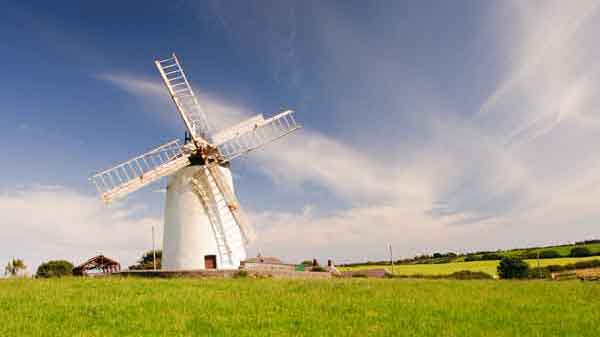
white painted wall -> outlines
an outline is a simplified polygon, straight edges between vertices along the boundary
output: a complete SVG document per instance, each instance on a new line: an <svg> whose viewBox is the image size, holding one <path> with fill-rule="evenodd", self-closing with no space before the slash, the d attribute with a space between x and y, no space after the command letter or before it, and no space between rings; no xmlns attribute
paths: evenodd
<svg viewBox="0 0 600 337"><path fill-rule="evenodd" d="M213 200L213 208L218 216L220 223L226 231L229 245L232 252L231 259L227 256L220 256L210 221L198 196L191 187L191 178L201 170L205 170L203 166L191 166L181 170L170 177L167 186L163 246L162 269L180 269L184 270L197 269L204 269L204 255L217 255L217 268L222 269L238 268L241 261L246 258L246 252L241 233L223 200ZM230 169L221 167L221 172L233 191L233 181ZM201 183L209 190L210 185L206 175L202 175ZM214 195L218 195L214 183L212 188Z"/></svg>

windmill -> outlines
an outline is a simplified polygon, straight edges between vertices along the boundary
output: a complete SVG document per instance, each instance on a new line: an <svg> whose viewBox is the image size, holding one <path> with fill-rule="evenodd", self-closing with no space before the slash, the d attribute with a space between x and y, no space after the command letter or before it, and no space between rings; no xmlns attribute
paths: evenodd
<svg viewBox="0 0 600 337"><path fill-rule="evenodd" d="M234 159L290 133L302 127L295 121L293 110L283 111L267 119L260 114L222 131L214 133L205 115L175 53L169 58L154 62L186 129L185 142L176 139L100 173L94 174L90 179L96 186L105 204L125 196L168 175L165 209L162 268L183 270L216 268L223 269L237 268L246 257L246 246L255 239L255 234L236 198L229 163Z"/></svg>

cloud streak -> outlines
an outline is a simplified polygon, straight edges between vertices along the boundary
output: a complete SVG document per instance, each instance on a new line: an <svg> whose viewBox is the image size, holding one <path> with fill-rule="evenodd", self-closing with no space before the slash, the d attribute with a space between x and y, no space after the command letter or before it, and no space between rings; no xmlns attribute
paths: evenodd
<svg viewBox="0 0 600 337"><path fill-rule="evenodd" d="M400 32L394 31L384 39L365 39L372 34L355 26L343 13L321 14L315 27L329 28L317 42L322 48L318 57L336 63L332 71L325 71L318 77L332 87L332 119L340 121L335 133L310 123L301 131L251 154L249 167L267 177L285 193L291 190L307 195L318 186L326 195L343 202L334 205L315 205L308 197L298 211L274 208L249 209L261 238L253 249L294 258L305 258L308 250L322 256L359 258L381 256L385 242L399 243L398 253L405 255L420 253L424 250L491 249L578 239L594 235L593 219L599 215L590 199L599 197L597 165L592 144L597 143L598 115L596 111L599 76L595 62L600 51L592 42L599 28L594 19L597 15L597 4L589 1L573 7L560 2L546 2L534 7L516 1L505 8L514 21L488 20L494 29L485 30L488 39L499 41L494 52L508 60L494 63L488 76L495 79L492 92L485 92L474 114L456 112L464 108L438 92L411 91L405 80L407 72L396 64L403 48L388 48L386 42ZM160 81L141 77L108 73L97 77L138 98L145 110L163 115L172 128L183 128L172 114L176 113ZM255 113L253 108L241 102L233 103L224 95L197 90L210 119L220 128L231 125ZM301 49L292 40L304 33L299 26L287 31L293 58ZM393 128L393 141L381 135ZM352 83L350 73L362 79L360 83ZM357 39L366 40L367 49L357 43ZM574 221L576 230L565 230ZM361 67L365 62L371 62L374 67ZM359 48L349 56L348 50ZM227 24L227 30L237 29Z"/></svg>
<svg viewBox="0 0 600 337"><path fill-rule="evenodd" d="M3 242L0 248L0 257L7 259L16 254L25 260L30 268L29 273L35 273L35 267L44 261L51 259L67 259L77 264L92 256L101 253L118 258L124 268L135 262L142 252L151 248L151 237L150 232L152 224L160 224L163 220L143 215L146 209L143 205L130 203L118 204L107 207L94 196L86 195L69 188L61 186L32 185L14 190L0 190L0 214L2 214L3 234Z"/></svg>

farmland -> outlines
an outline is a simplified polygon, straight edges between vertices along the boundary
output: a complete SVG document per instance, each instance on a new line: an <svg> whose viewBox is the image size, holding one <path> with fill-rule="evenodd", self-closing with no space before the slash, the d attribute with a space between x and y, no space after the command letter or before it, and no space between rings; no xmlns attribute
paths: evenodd
<svg viewBox="0 0 600 337"><path fill-rule="evenodd" d="M410 275L446 275L463 270L477 271L481 271L491 275L496 275L496 268L499 262L496 259L491 261L452 262L451 263L429 264L404 264L394 266L394 274L407 276ZM600 259L597 255L596 257L570 258L540 259L539 264L542 267L550 265L563 265L576 262L596 259ZM391 265L361 265L350 267L340 267L339 270L354 270L378 268L384 268L391 272ZM532 268L538 265L538 260L525 260Z"/></svg>
<svg viewBox="0 0 600 337"><path fill-rule="evenodd" d="M222 280L194 279L90 279L65 278L46 280L0 280L0 336L292 336L516 336L596 336L600 309L600 285L592 282L405 280L397 279L278 280L274 279L236 279Z"/></svg>

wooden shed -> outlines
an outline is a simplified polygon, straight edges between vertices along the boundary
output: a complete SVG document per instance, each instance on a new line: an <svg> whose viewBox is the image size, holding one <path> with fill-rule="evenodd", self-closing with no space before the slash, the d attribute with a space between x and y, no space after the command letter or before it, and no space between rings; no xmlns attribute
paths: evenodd
<svg viewBox="0 0 600 337"><path fill-rule="evenodd" d="M89 275L108 274L115 272L120 271L120 263L114 260L103 255L100 255L93 257L73 269L73 275L84 276Z"/></svg>

